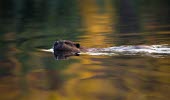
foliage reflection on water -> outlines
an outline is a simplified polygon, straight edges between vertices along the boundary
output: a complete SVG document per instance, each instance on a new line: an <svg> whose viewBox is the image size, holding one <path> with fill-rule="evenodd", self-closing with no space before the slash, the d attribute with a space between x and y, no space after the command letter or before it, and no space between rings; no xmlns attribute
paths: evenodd
<svg viewBox="0 0 170 100"><path fill-rule="evenodd" d="M66 100L64 99L73 100L151 100L168 100L170 91L170 68L169 57L163 58L158 58L135 56L88 56L72 57L70 60L56 61L51 53L46 53L38 51L37 48L50 48L55 40L66 39L79 42L86 47L108 47L118 45L154 44L170 44L169 38L170 32L169 1L167 0L116 0L36 0L20 0L16 1L12 0L0 1L0 52L0 100L40 100Z"/></svg>

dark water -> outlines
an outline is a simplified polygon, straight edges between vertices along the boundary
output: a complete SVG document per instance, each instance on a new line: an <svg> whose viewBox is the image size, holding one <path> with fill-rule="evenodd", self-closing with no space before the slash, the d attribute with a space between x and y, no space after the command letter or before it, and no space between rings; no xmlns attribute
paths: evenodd
<svg viewBox="0 0 170 100"><path fill-rule="evenodd" d="M133 55L105 56L85 55L71 57L67 60L55 60L55 59L52 53L39 51L38 48L45 49L51 48L55 40L63 39L78 42L85 47L94 48L105 48L114 46L129 45L159 45L166 44L170 45L170 13L169 0L1 0L0 3L0 100L169 100L170 96L170 56L160 57Z"/></svg>

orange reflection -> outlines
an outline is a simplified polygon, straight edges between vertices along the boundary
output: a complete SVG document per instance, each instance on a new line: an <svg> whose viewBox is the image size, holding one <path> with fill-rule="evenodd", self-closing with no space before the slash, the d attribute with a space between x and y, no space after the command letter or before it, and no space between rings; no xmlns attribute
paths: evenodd
<svg viewBox="0 0 170 100"><path fill-rule="evenodd" d="M90 56L83 56L83 58L80 57L79 60L81 60L81 63L76 63L72 65L68 66L70 67L62 73L71 75L73 74L77 76L67 81L64 87L69 98L73 100L79 100L84 99L97 100L99 95L105 96L112 97L115 92L115 88L112 84L112 82L106 79L101 78L97 79L94 77L99 76L103 76L105 73L99 70L105 70L106 68L102 66L101 62L97 60L93 60ZM100 8L100 6L97 2L97 0L79 0L79 5L82 19L82 23L85 31L85 35L79 38L83 38L78 42L81 42L79 43L88 47L102 47L102 44L107 44L106 39L108 38L106 34L111 34L113 31L113 23L112 19L113 13L111 6L111 0L100 0L103 1L102 12ZM92 57L95 58L104 58L102 57ZM91 71L94 70L96 71Z"/></svg>
<svg viewBox="0 0 170 100"><path fill-rule="evenodd" d="M113 32L113 20L112 18L113 14L113 10L111 4L111 0L100 0L104 2L103 3L102 9L98 3L97 5L97 0L83 0L85 1L79 0L80 12L81 12L82 22L84 29L86 32L84 36L80 37L81 38L85 38L80 41L82 45L83 43L84 45L84 40L89 42L85 42L86 43L88 43L88 46L92 46L94 47L98 46L102 44L106 44L105 42L106 38L106 33L108 34ZM104 33L105 35L103 35ZM101 11L102 10L104 11Z"/></svg>

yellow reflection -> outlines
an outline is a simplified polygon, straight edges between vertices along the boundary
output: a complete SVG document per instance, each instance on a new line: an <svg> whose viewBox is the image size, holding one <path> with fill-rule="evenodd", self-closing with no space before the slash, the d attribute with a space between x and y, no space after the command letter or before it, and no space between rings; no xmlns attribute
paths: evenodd
<svg viewBox="0 0 170 100"><path fill-rule="evenodd" d="M75 75L77 76L65 82L65 87L66 92L71 100L97 100L97 99L101 94L104 96L112 97L115 92L115 87L113 87L112 82L106 79L102 78L97 79L94 77L99 76L103 76L104 74L105 73L99 70L105 70L105 67L101 66L102 65L100 61L91 59L91 57L89 56L83 56L81 59L81 57L78 59L82 61L69 66L67 70L63 71L64 74ZM81 14L82 21L83 27L85 31L85 34L79 38L83 38L78 42L81 42L79 43L88 47L100 47L103 45L101 44L106 44L106 39L108 38L106 34L111 34L113 31L113 23L112 19L113 13L111 4L111 0L98 0L103 2L102 9L104 11L101 11L101 5L97 4L97 0L77 0L79 1L79 6ZM103 58L101 57L95 57L98 58Z"/></svg>
<svg viewBox="0 0 170 100"><path fill-rule="evenodd" d="M103 2L102 8L101 5L97 4L97 0L86 0L82 1L83 0L77 0L79 1L79 5L81 14L82 22L85 31L86 31L85 35L80 38L85 38L80 41L81 44L86 45L85 43L88 43L88 47L89 46L98 46L105 43L106 37L106 33L108 34L113 32L113 12L111 4L111 0L98 0ZM89 42L84 42L84 41L88 41Z"/></svg>
<svg viewBox="0 0 170 100"><path fill-rule="evenodd" d="M21 64L18 60L14 55L20 51L17 48L16 50L16 45L14 44L9 44L4 46L6 47L5 50L2 52L0 53L4 54L0 56L4 56L4 59L1 59L0 62L0 71L5 73L3 77L3 74L1 74L0 79L0 99L3 100L11 100L18 97L19 96L21 92L19 88L20 87L19 84L19 78L17 77L16 76L20 74L21 70ZM3 39L6 41L14 40L16 35L15 33L11 32L7 33L6 32L3 36Z"/></svg>

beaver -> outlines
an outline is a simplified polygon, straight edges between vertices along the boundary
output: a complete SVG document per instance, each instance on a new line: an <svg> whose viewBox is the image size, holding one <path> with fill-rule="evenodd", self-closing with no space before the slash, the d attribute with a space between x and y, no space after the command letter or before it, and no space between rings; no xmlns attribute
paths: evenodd
<svg viewBox="0 0 170 100"><path fill-rule="evenodd" d="M60 41L55 41L53 47L53 51L55 52L53 52L56 59L59 60L66 59L70 56L79 56L79 53L82 52L86 52L89 50L85 48L79 45L81 44L77 43L67 40L58 40Z"/></svg>
<svg viewBox="0 0 170 100"><path fill-rule="evenodd" d="M55 41L54 46L53 44L53 48L54 52L60 52L58 51L69 52L75 52L76 53L85 52L89 51L87 49L79 45L81 44L77 43L67 40L58 40L60 41Z"/></svg>

